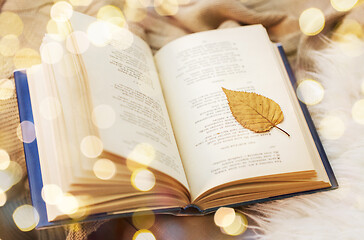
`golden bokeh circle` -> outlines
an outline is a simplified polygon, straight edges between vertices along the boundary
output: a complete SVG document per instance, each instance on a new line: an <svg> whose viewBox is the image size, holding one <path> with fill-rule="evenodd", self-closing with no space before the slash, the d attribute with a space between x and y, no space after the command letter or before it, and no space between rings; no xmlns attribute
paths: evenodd
<svg viewBox="0 0 364 240"><path fill-rule="evenodd" d="M14 56L16 52L19 48L20 44L19 40L17 36L13 34L11 34L3 37L0 41L0 54L2 54L4 56L9 57Z"/></svg>
<svg viewBox="0 0 364 240"><path fill-rule="evenodd" d="M5 205L7 200L7 196L5 192L1 189L0 190L0 207L1 207Z"/></svg>
<svg viewBox="0 0 364 240"><path fill-rule="evenodd" d="M4 170L8 168L10 164L10 157L8 153L4 149L0 149L0 170Z"/></svg>
<svg viewBox="0 0 364 240"><path fill-rule="evenodd" d="M36 51L34 49L28 48L22 48L16 52L13 58L13 62L16 68L19 69L28 68L34 65L40 64L41 62L40 54Z"/></svg>
<svg viewBox="0 0 364 240"><path fill-rule="evenodd" d="M8 168L4 170L0 170L0 189L6 192L7 191L14 185L14 180L12 175Z"/></svg>
<svg viewBox="0 0 364 240"><path fill-rule="evenodd" d="M231 236L237 236L242 234L247 230L248 224L247 218L242 214L238 212L237 212L233 221L230 225L223 227L222 228L223 233L224 233Z"/></svg>
<svg viewBox="0 0 364 240"><path fill-rule="evenodd" d="M154 2L154 6L155 10L159 15L164 16L171 16L177 14L177 13L179 9L178 0L155 0Z"/></svg>
<svg viewBox="0 0 364 240"><path fill-rule="evenodd" d="M133 236L132 240L156 240L156 239L152 232L146 229L140 229L142 230L138 230Z"/></svg>
<svg viewBox="0 0 364 240"><path fill-rule="evenodd" d="M146 18L147 14L147 9L145 8L135 8L126 4L123 9L125 16L128 21L135 22L139 22Z"/></svg>
<svg viewBox="0 0 364 240"><path fill-rule="evenodd" d="M50 19L47 24L46 29L47 27L47 32L51 38L58 41L62 41L66 39L67 36L71 33L71 29L69 24L66 22L57 22L52 19Z"/></svg>
<svg viewBox="0 0 364 240"><path fill-rule="evenodd" d="M21 166L17 163L11 160L7 168L3 170L0 170L0 189L4 191L8 191L11 187L15 185L21 180L23 176L23 172Z"/></svg>
<svg viewBox="0 0 364 240"><path fill-rule="evenodd" d="M319 103L323 100L325 91L324 90L323 86L318 82L314 80L310 79L306 79L306 80L301 81L297 87L296 92L299 99L299 100L307 105L314 105Z"/></svg>
<svg viewBox="0 0 364 240"><path fill-rule="evenodd" d="M338 42L339 46L343 53L349 57L356 57L361 56L364 52L364 42L355 35L353 34L347 34L344 36L345 40L346 41Z"/></svg>
<svg viewBox="0 0 364 240"><path fill-rule="evenodd" d="M107 5L100 8L97 14L97 19L99 20L106 21L118 26L119 27L124 27L126 23L124 15L122 11L117 7L113 5Z"/></svg>
<svg viewBox="0 0 364 240"><path fill-rule="evenodd" d="M58 2L57 2L52 6L50 11L50 15L53 20L57 22L65 22L69 20L72 17L73 11L72 5L65 1L60 1Z"/></svg>
<svg viewBox="0 0 364 240"><path fill-rule="evenodd" d="M94 163L93 167L93 171L96 177L103 180L108 180L114 177L114 176L116 172L116 167L114 163L111 160L107 159L99 159Z"/></svg>
<svg viewBox="0 0 364 240"><path fill-rule="evenodd" d="M363 29L360 23L353 19L351 19L345 18L339 25L335 30L332 39L335 41L342 42L346 42L350 41L350 36L348 40L348 36L354 35L361 40L364 36L364 34Z"/></svg>
<svg viewBox="0 0 364 240"><path fill-rule="evenodd" d="M134 171L133 172L131 176L131 181L132 185L136 190L143 191L149 191L154 187L156 182L155 176L150 170L143 168L141 168Z"/></svg>
<svg viewBox="0 0 364 240"><path fill-rule="evenodd" d="M124 28L116 28L112 33L112 40L110 43L112 46L119 50L124 50L132 46L132 45L134 41L134 37L133 35L128 29Z"/></svg>
<svg viewBox="0 0 364 240"><path fill-rule="evenodd" d="M316 8L310 8L305 10L304 10L301 14L299 18L299 25L302 32L307 35L310 36L316 35L322 31L325 25L325 17L323 13L320 9Z"/></svg>
<svg viewBox="0 0 364 240"><path fill-rule="evenodd" d="M217 226L222 227L226 227L232 224L235 218L235 216L236 214L234 209L232 208L225 207L221 207L215 212L214 217L214 221Z"/></svg>
<svg viewBox="0 0 364 240"><path fill-rule="evenodd" d="M60 201L58 202L57 206L60 211L65 214L70 215L77 213L77 212L79 208L79 203L76 197L69 193L64 193Z"/></svg>
<svg viewBox="0 0 364 240"><path fill-rule="evenodd" d="M24 26L24 25L21 19L18 14L11 12L5 11L0 13L0 36L5 36L11 34L18 36L23 32Z"/></svg>
<svg viewBox="0 0 364 240"><path fill-rule="evenodd" d="M103 144L101 140L96 136L91 135L83 138L80 145L81 151L86 157L91 158L96 158L102 153L103 149Z"/></svg>
<svg viewBox="0 0 364 240"><path fill-rule="evenodd" d="M350 10L357 4L358 0L330 0L332 6L335 10L340 11L348 11Z"/></svg>
<svg viewBox="0 0 364 240"><path fill-rule="evenodd" d="M95 21L88 26L87 33L89 41L94 45L98 47L103 47L110 43L112 39L112 27L110 23L103 21Z"/></svg>
<svg viewBox="0 0 364 240"><path fill-rule="evenodd" d="M328 115L321 120L319 124L318 131L323 138L333 140L338 139L343 136L344 133L346 129L346 126L344 122L340 117L333 115Z"/></svg>
<svg viewBox="0 0 364 240"><path fill-rule="evenodd" d="M116 118L116 114L114 110L111 106L104 104L102 104L97 106L93 109L92 116L92 121L95 126L101 129L106 129L111 127L115 122Z"/></svg>
<svg viewBox="0 0 364 240"><path fill-rule="evenodd" d="M152 161L154 160L156 155L156 151L152 145L148 143L138 143L134 148L129 154L127 157L127 161L126 161L128 169L131 171L133 171L140 167L141 165L145 166L149 166Z"/></svg>
<svg viewBox="0 0 364 240"><path fill-rule="evenodd" d="M60 187L54 184L46 184L48 185L44 185L41 192L41 195L44 201L48 204L52 205L56 205L62 200L63 194L63 193Z"/></svg>
<svg viewBox="0 0 364 240"><path fill-rule="evenodd" d="M22 205L15 210L13 214L13 219L16 225L20 230L25 232L33 230L37 225L39 222L39 215L35 208L33 206L29 205Z"/></svg>
<svg viewBox="0 0 364 240"><path fill-rule="evenodd" d="M155 215L153 211L149 210L144 210L142 211L133 213L132 218L133 225L138 229L148 229L152 227L154 225L155 221Z"/></svg>
<svg viewBox="0 0 364 240"><path fill-rule="evenodd" d="M10 99L13 95L15 91L15 85L13 81L8 79L1 79L0 82L0 100L6 100Z"/></svg>

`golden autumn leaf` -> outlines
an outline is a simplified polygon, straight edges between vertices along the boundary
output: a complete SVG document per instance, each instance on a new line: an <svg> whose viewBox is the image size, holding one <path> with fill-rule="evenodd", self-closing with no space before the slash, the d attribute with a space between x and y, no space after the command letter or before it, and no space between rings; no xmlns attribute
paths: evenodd
<svg viewBox="0 0 364 240"><path fill-rule="evenodd" d="M236 120L244 127L258 133L265 132L269 131L271 128L275 127L282 131L289 136L290 136L287 132L277 126L277 124L281 123L284 118L283 113L279 105L274 101L268 98L258 94L250 92L243 92L230 90L222 88L226 96L232 113Z"/></svg>

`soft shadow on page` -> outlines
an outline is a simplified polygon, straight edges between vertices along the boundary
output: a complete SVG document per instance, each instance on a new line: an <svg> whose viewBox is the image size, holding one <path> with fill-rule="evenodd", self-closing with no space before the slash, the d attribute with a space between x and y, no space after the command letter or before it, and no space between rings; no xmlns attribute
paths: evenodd
<svg viewBox="0 0 364 240"><path fill-rule="evenodd" d="M124 157L128 157L137 148L141 146L148 146L154 157L148 166L160 171L178 180L188 189L188 185L179 155L160 85L150 48L143 40L127 31L120 29L115 30L109 41L100 37L101 30L112 25L93 25L97 19L74 12L71 22L74 31L90 31L90 26L95 27L95 31L101 26L100 32L96 31L94 42L92 40L88 49L81 55L86 68L90 88L92 103L91 108L97 109L99 107L108 106L112 108L115 114L115 120L110 127L98 129L105 150L114 154Z"/></svg>
<svg viewBox="0 0 364 240"><path fill-rule="evenodd" d="M261 25L246 27L218 30L193 34L174 41L161 49L155 56L166 101L179 149L191 190L192 200L204 192L218 185L241 179L276 174L281 174L300 171L314 170L302 132L278 65L271 47L271 43L265 30ZM279 104L284 114L284 120L279 126L291 134L290 138L274 127L270 132L258 134L244 128L236 122L231 113L222 87L232 90L254 92L270 98Z"/></svg>

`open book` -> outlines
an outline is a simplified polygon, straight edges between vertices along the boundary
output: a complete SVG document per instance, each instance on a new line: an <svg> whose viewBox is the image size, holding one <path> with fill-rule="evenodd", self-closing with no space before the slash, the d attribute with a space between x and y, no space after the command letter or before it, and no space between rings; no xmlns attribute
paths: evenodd
<svg viewBox="0 0 364 240"><path fill-rule="evenodd" d="M94 216L87 219L150 210L178 214L206 214L222 206L235 206L313 190L336 188L337 183L305 106L298 102L290 79L294 81L282 49L270 41L265 29L260 25L208 31L189 35L171 42L158 51L154 56L147 43L127 30L116 27L91 17L74 12L69 24L71 34L63 42L49 35L45 36L41 49L43 64L15 73L20 115L21 120L34 121L36 141L24 143L33 203L40 213L41 221L38 227L53 225L76 217ZM257 93L273 100L279 104L284 114L284 120L279 126L291 135L289 136L274 128L265 133L256 133L241 126L231 113L227 99L222 88ZM101 26L95 35L91 32ZM69 206L62 206L65 201Z"/></svg>

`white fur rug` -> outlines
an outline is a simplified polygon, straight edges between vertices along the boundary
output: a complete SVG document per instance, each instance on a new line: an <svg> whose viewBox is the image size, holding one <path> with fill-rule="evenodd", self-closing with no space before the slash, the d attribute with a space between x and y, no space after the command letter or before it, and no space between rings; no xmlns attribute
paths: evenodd
<svg viewBox="0 0 364 240"><path fill-rule="evenodd" d="M353 39L358 48L350 49L345 45L334 42L328 42L328 46L324 49L319 51L313 51L309 53L316 67L316 72L301 72L296 75L308 76L321 83L325 91L324 99L318 104L308 108L319 132L323 144L339 184L339 189L336 190L301 196L260 204L254 205L248 209L266 215L262 216L255 214L247 214L257 222L258 239L280 240L289 239L314 239L327 240L338 239L342 240L357 239L364 239L364 125L353 120L352 113L352 108L355 102L364 98L364 50L363 43L357 39ZM324 126L321 121L325 116L334 116L344 130L342 136L334 140L324 138L323 129L340 133L340 125ZM364 115L364 106L360 112Z"/></svg>

